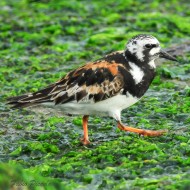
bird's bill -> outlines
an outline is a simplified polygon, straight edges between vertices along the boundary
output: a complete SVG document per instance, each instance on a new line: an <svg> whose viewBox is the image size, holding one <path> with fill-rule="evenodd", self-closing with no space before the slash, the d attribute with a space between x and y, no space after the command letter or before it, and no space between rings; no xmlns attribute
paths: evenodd
<svg viewBox="0 0 190 190"><path fill-rule="evenodd" d="M162 50L161 49L159 57L162 58L169 59L167 60L177 61L178 63L178 60L177 59L166 52Z"/></svg>

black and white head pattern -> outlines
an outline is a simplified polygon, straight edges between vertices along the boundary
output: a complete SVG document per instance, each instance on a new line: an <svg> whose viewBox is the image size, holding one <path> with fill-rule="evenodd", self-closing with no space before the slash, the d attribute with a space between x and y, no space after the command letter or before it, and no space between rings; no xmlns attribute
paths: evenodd
<svg viewBox="0 0 190 190"><path fill-rule="evenodd" d="M160 44L158 40L154 37L150 35L142 34L134 37L127 43L126 47L127 51L129 51L131 55L135 56L136 58L137 59L142 62L146 62L148 63L152 61L153 61L159 57L160 48Z"/></svg>

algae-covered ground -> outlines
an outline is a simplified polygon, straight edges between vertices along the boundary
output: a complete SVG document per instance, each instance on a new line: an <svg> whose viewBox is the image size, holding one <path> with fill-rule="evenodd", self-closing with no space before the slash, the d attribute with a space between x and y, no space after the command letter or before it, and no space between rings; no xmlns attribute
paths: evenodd
<svg viewBox="0 0 190 190"><path fill-rule="evenodd" d="M111 189L115 190L164 189L190 189L190 63L190 3L186 1L171 0L167 1L158 0L152 1L143 0L139 1L126 0L114 1L116 0L94 1L84 0L80 1L70 0L0 0L0 7L0 151L0 189L4 190L13 189L30 189L41 190L46 189L51 190L55 189L82 190ZM89 133L92 144L88 147L80 145L79 140L82 135L81 117L70 117L62 115L51 110L30 110L12 110L5 104L8 97L38 90L57 80L68 72L91 60L95 60L112 51L123 49L128 39L139 33L146 33L154 35L159 39L163 48L165 48L178 58L179 63L164 62L157 68L158 74L145 96L136 104L122 113L122 121L132 126L149 129L168 129L168 133L162 137L150 138L137 136L139 135L119 131L114 120L110 118L89 117Z"/></svg>

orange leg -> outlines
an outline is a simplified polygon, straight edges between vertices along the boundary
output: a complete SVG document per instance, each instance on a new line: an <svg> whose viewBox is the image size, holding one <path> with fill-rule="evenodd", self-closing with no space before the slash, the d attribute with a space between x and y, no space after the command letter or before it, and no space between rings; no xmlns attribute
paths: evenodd
<svg viewBox="0 0 190 190"><path fill-rule="evenodd" d="M84 136L81 140L82 144L85 145L91 144L90 143L88 136L88 120L89 116L85 115L84 117L83 115L83 126Z"/></svg>
<svg viewBox="0 0 190 190"><path fill-rule="evenodd" d="M119 122L118 123L118 128L122 130L132 132L140 134L138 135L149 136L160 136L167 132L167 130L158 130L160 131L152 130L147 130L135 128L127 126L125 126Z"/></svg>

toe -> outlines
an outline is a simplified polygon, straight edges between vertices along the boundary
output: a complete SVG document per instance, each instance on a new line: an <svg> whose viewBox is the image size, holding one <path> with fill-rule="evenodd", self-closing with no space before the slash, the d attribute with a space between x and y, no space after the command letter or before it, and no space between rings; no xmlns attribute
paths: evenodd
<svg viewBox="0 0 190 190"><path fill-rule="evenodd" d="M140 135L147 136L160 136L168 132L167 130L151 131L152 130L142 130L142 133L141 131Z"/></svg>
<svg viewBox="0 0 190 190"><path fill-rule="evenodd" d="M82 138L80 140L83 145L87 145L91 143L90 142L88 139Z"/></svg>

